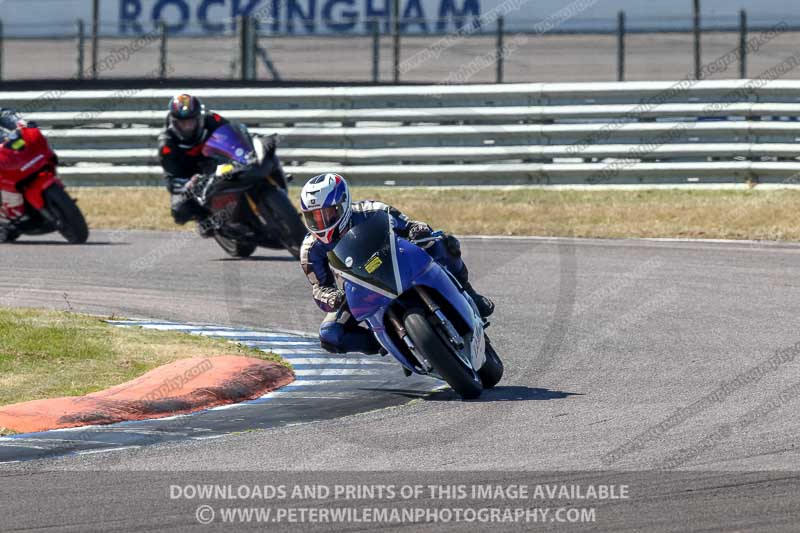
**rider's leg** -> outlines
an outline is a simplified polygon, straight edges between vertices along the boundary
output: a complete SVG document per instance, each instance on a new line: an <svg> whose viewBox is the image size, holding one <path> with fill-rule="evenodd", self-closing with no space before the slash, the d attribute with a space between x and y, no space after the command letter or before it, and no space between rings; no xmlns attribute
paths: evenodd
<svg viewBox="0 0 800 533"><path fill-rule="evenodd" d="M190 221L195 220L201 221L205 218L207 214L206 210L199 205L194 199L182 193L171 195L171 212L174 222L180 225L183 225ZM213 233L213 229L208 225L200 224L201 235L207 236Z"/></svg>
<svg viewBox="0 0 800 533"><path fill-rule="evenodd" d="M15 189L0 189L0 202L3 208L3 212L8 221L12 223L22 217L25 213L24 196Z"/></svg>
<svg viewBox="0 0 800 533"><path fill-rule="evenodd" d="M458 280L476 304L482 317L486 318L493 313L495 305L490 299L478 293L474 288L469 281L469 273L466 265L461 256L461 252L460 243L457 238L451 235L447 235L441 240L435 241L433 245L429 246L426 250L437 262L449 270Z"/></svg>
<svg viewBox="0 0 800 533"><path fill-rule="evenodd" d="M328 313L320 326L319 335L322 348L329 352L336 353L358 352L366 354L375 354L379 352L380 345L371 331L360 326L351 314L345 305L337 311Z"/></svg>

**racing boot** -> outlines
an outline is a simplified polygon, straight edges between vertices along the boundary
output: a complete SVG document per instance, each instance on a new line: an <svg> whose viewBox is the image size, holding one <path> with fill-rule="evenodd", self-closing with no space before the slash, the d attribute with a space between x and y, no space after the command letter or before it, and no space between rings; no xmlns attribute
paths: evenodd
<svg viewBox="0 0 800 533"><path fill-rule="evenodd" d="M455 276L461 284L465 291L472 299L475 303L482 318L487 318L493 313L495 306L491 299L478 293L474 288L469 281L469 273L465 264L463 268L460 272L455 274Z"/></svg>
<svg viewBox="0 0 800 533"><path fill-rule="evenodd" d="M476 304L479 313L484 319L490 316L493 312L495 308L495 305L491 299L478 293L468 282L464 286L465 292L467 292Z"/></svg>
<svg viewBox="0 0 800 533"><path fill-rule="evenodd" d="M0 221L0 243L10 242L16 239L17 234L12 224L6 221Z"/></svg>
<svg viewBox="0 0 800 533"><path fill-rule="evenodd" d="M196 231L200 237L204 238L208 238L214 235L215 230L213 226L213 221L209 218L205 218L198 220Z"/></svg>

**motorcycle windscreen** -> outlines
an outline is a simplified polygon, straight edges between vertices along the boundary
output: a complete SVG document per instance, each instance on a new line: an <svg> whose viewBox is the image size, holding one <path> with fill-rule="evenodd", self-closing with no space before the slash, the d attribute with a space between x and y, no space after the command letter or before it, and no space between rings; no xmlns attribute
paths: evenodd
<svg viewBox="0 0 800 533"><path fill-rule="evenodd" d="M248 164L254 150L251 140L245 131L236 125L230 124L225 124L214 131L209 138L205 141L202 151L203 155L219 160L230 160L244 164Z"/></svg>
<svg viewBox="0 0 800 533"><path fill-rule="evenodd" d="M398 276L395 269L393 257L395 253L396 240L388 212L378 212L348 230L342 237L332 251L328 252L328 257L331 267L357 283L361 281L366 288L373 287L397 296L401 291L398 285Z"/></svg>

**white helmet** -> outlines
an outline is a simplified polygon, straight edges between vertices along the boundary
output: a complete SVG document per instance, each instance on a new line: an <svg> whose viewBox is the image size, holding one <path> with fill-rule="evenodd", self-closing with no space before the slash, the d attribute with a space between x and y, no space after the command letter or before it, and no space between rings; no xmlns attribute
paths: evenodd
<svg viewBox="0 0 800 533"><path fill-rule="evenodd" d="M347 231L351 215L351 198L348 185L343 177L334 173L328 173L313 177L305 184L301 192L300 202L305 226L317 239L326 244L334 242Z"/></svg>

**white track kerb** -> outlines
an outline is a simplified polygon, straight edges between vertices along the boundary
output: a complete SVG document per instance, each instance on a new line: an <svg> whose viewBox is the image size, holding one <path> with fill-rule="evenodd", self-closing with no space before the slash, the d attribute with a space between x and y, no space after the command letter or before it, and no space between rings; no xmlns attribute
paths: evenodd
<svg viewBox="0 0 800 533"><path fill-rule="evenodd" d="M421 398L445 385L441 381L422 376L405 377L399 364L393 358L355 354L330 354L321 349L318 337L307 334L269 329L258 330L212 325L205 325L134 319L107 321L116 326L180 332L228 340L261 350L278 354L292 365L297 379L292 383L253 400L216 407L189 414L106 425L88 426L0 437L0 464L72 454L89 454L110 452L178 440L204 440L222 437L231 433L325 420L402 404L416 398Z"/></svg>

